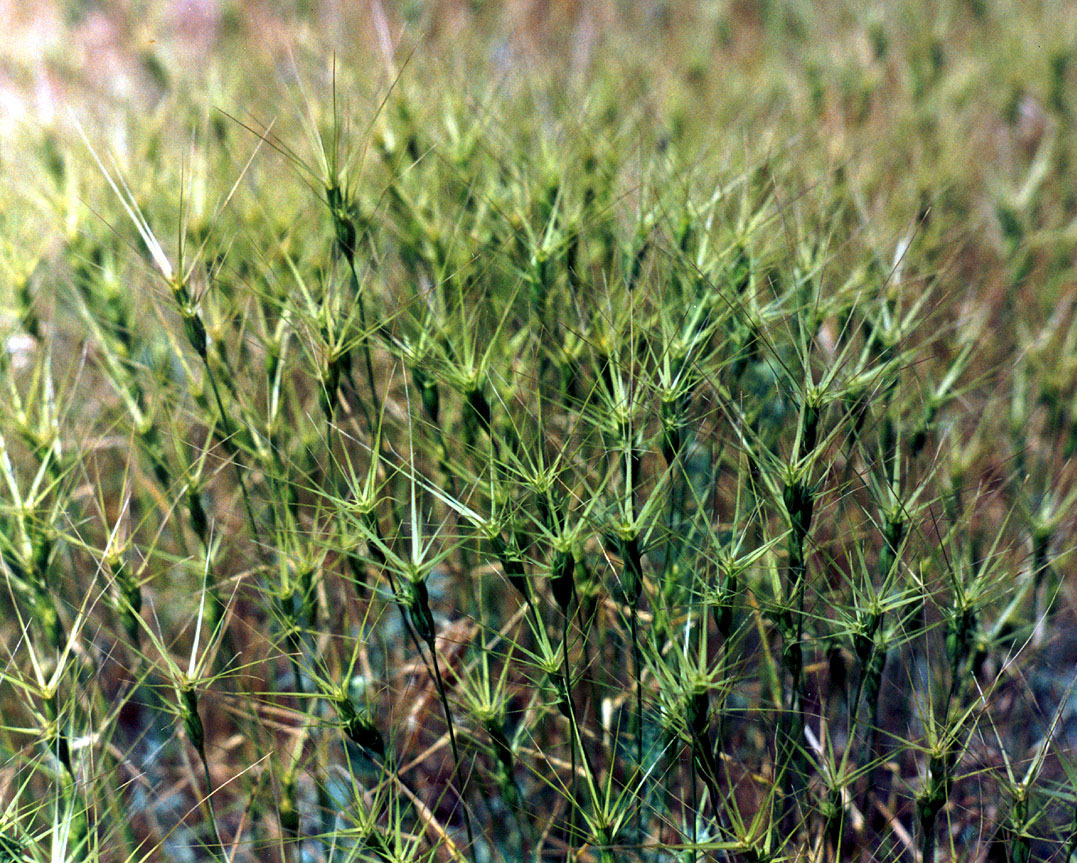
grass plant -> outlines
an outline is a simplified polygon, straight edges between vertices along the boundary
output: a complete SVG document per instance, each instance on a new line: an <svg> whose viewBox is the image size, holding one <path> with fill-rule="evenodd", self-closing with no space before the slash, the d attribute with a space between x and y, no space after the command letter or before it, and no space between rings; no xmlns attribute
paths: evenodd
<svg viewBox="0 0 1077 863"><path fill-rule="evenodd" d="M0 219L0 605L0 861L648 861L977 861L1077 861L1073 550L1077 434L1073 54L1077 18L1060 5L903 0L885 14L772 2L738 16L732 6L652 3L614 12L600 41L588 42L585 11L531 34L507 5L460 10L455 49L436 35L449 4L410 4L428 39L375 73L368 53L294 45L286 76L235 70L214 95L174 67L154 114L110 114L122 136L85 110L12 139ZM585 70L562 61L541 34L571 34ZM661 33L652 57L628 50L650 31ZM241 32L220 50L244 51Z"/></svg>

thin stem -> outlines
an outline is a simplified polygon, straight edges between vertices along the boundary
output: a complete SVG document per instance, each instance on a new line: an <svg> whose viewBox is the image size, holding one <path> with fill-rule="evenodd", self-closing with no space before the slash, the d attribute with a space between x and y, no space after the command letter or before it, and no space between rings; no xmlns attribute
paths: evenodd
<svg viewBox="0 0 1077 863"><path fill-rule="evenodd" d="M380 417L382 413L376 385L370 350L368 341L365 305L356 267L354 252L347 249L346 254L352 279L352 284L356 299L359 315L359 320L363 333L362 349L367 380L370 392L374 418Z"/></svg>
<svg viewBox="0 0 1077 863"><path fill-rule="evenodd" d="M458 795L462 807L469 848L474 849L475 845L472 824L466 801L466 779L461 778L461 760L451 711L443 681L440 665L434 645L432 642L428 646L433 661L434 679L446 719L451 749L454 759L454 773L459 789Z"/></svg>
<svg viewBox="0 0 1077 863"><path fill-rule="evenodd" d="M260 532L253 511L249 495L239 462L238 451L233 444L229 443L226 446L232 454L232 463L241 492L247 518L252 530L252 536L260 546ZM225 432L227 441L232 441L234 434L231 422L224 408L217 384L215 375L209 365L207 357L203 357L203 363L210 383Z"/></svg>
<svg viewBox="0 0 1077 863"><path fill-rule="evenodd" d="M562 614L562 683L564 691L563 697L566 703L567 713L566 719L574 726L575 722L574 706L572 705L570 683L571 678L568 652L569 620L567 614ZM575 803L578 799L578 786L576 745L571 745L570 751L571 785L572 805L569 806L569 820L567 832L566 853L566 860L573 860L572 842L576 827L575 815L576 811Z"/></svg>

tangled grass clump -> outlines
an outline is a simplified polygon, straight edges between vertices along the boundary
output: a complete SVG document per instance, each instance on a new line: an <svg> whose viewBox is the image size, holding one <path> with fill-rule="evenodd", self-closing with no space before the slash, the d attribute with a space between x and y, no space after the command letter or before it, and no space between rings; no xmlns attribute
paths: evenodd
<svg viewBox="0 0 1077 863"><path fill-rule="evenodd" d="M1015 196L997 193L998 250L990 254L960 233L977 185L963 172L925 193L939 162L928 156L897 174L880 153L852 155L835 170L824 148L804 139L716 152L690 106L670 94L656 116L624 110L613 73L588 81L586 107L571 107L556 73L498 93L449 85L432 70L409 67L380 89L336 59L292 119L171 104L162 125L134 125L127 151L113 153L93 130L35 141L15 204L6 208L0 371L0 568L4 581L0 860L569 860L1068 861L1076 859L1072 567L1077 331L1065 213L1073 133L1050 125ZM894 123L919 117L922 146L957 146L928 127L953 80L945 62L918 65L919 42L876 26L875 63L899 55L913 83L895 84ZM810 51L788 82L791 108L831 119L848 81L813 68ZM918 203L899 220L883 210L884 190ZM760 38L795 40L798 28L767 19ZM881 122L866 95L850 135ZM1063 90L1051 110L1071 116ZM972 108L946 122L976 124Z"/></svg>

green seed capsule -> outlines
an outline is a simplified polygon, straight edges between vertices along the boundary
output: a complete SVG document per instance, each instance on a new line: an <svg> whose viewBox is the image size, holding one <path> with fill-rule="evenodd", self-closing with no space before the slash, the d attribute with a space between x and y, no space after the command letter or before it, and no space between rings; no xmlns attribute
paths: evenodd
<svg viewBox="0 0 1077 863"><path fill-rule="evenodd" d="M501 723L496 720L492 719L485 722L484 726L492 741L499 763L507 776L511 776L514 763L514 758L511 747Z"/></svg>
<svg viewBox="0 0 1077 863"><path fill-rule="evenodd" d="M356 714L346 723L345 730L349 738L363 750L379 757L383 757L385 753L385 742L380 732L369 719Z"/></svg>
<svg viewBox="0 0 1077 863"><path fill-rule="evenodd" d="M433 648L435 637L435 626L433 616L430 608L427 588L424 578L412 582L413 595L410 610L412 621L420 638Z"/></svg>
<svg viewBox="0 0 1077 863"><path fill-rule="evenodd" d="M564 615L568 615L574 591L574 583L573 574L575 567L575 559L569 553L561 552L558 556L552 571L551 588L555 601Z"/></svg>
<svg viewBox="0 0 1077 863"><path fill-rule="evenodd" d="M332 215L335 237L340 252L350 260L354 256L357 236L355 226L347 203L344 199L344 192L338 185L334 184L326 189L326 199Z"/></svg>
<svg viewBox="0 0 1077 863"><path fill-rule="evenodd" d="M626 599L631 605L637 604L642 593L643 578L642 569L642 560L637 537L633 536L622 541L622 550L625 564L622 579L622 585Z"/></svg>
<svg viewBox="0 0 1077 863"><path fill-rule="evenodd" d="M357 711L349 699L343 695L335 699L334 703L341 720L343 729L348 738L368 754L383 758L385 752L385 741L380 732L367 715Z"/></svg>
<svg viewBox="0 0 1077 863"><path fill-rule="evenodd" d="M200 752L204 746L204 727L198 712L197 694L193 688L185 688L182 693L181 711L186 731L191 743Z"/></svg>
<svg viewBox="0 0 1077 863"><path fill-rule="evenodd" d="M423 409L431 421L436 424L438 420L440 411L440 401L438 388L436 382L417 364L412 370L413 380L420 392Z"/></svg>
<svg viewBox="0 0 1077 863"><path fill-rule="evenodd" d="M197 312L193 309L184 309L183 315L185 330L188 340L202 360L206 360L208 340L206 331L203 323Z"/></svg>
<svg viewBox="0 0 1077 863"><path fill-rule="evenodd" d="M688 700L687 709L688 725L693 737L700 737L706 730L709 718L709 694L705 691L692 692Z"/></svg>
<svg viewBox="0 0 1077 863"><path fill-rule="evenodd" d="M814 495L811 489L804 483L798 480L794 480L786 485L783 491L783 502L795 534L800 537L806 536L810 527L813 512L814 500Z"/></svg>
<svg viewBox="0 0 1077 863"><path fill-rule="evenodd" d="M712 609L712 613L717 630L724 640L728 640L733 631L734 609L737 586L735 578L731 576L729 580L720 593Z"/></svg>
<svg viewBox="0 0 1077 863"><path fill-rule="evenodd" d="M467 392L467 402L473 416L478 422L483 431L489 432L492 420L492 409L481 388L477 387Z"/></svg>

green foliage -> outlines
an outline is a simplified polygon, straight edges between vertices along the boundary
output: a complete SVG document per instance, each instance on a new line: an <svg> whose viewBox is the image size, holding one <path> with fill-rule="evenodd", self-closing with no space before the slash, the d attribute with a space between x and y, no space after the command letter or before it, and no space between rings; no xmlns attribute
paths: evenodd
<svg viewBox="0 0 1077 863"><path fill-rule="evenodd" d="M1074 851L1072 565L1077 348L1072 246L1075 143L1069 99L1072 14L953 2L945 14L910 0L892 17L770 3L742 22L722 5L618 14L582 76L531 44L541 63L492 77L483 27L505 21L476 3L452 63L426 45L378 78L364 55L292 61L299 84L242 74L219 93L179 86L188 71L154 65L165 96L154 117L111 117L127 129L118 153L101 127L25 131L15 144L25 172L6 186L0 266L0 572L3 578L0 860L602 860L1069 860ZM653 57L626 50L653 26L663 31ZM700 58L729 58L720 76Z"/></svg>

